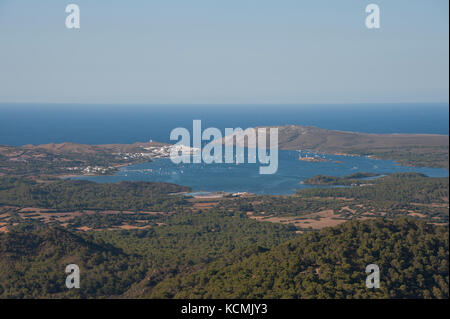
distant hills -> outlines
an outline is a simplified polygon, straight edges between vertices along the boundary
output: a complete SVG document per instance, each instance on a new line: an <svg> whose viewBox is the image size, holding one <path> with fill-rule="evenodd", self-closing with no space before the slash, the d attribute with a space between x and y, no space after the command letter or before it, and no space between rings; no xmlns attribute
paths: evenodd
<svg viewBox="0 0 450 319"><path fill-rule="evenodd" d="M56 144L54 143L37 145L37 146L29 144L21 147L22 149L31 150L44 150L50 152L54 154L70 154L79 153L88 154L100 152L119 153L123 153L142 152L143 148L148 147L155 147L164 146L168 144L151 141L153 142L136 142L132 144L111 144L95 145L81 144L68 142Z"/></svg>
<svg viewBox="0 0 450 319"><path fill-rule="evenodd" d="M66 142L57 144L53 143L34 146L30 144L18 147L12 146L4 146L0 145L0 176L9 175L32 177L55 177L90 174L113 174L119 167L129 165L151 161L151 159L164 155L167 151L168 144L150 141L148 142L138 142L131 144L118 144L90 145Z"/></svg>
<svg viewBox="0 0 450 319"><path fill-rule="evenodd" d="M307 126L285 125L286 126L273 126L278 128L279 148L283 150L298 150L300 149L325 153L340 154L365 155L371 156L383 159L390 159L398 162L403 165L418 166L441 167L448 168L449 164L448 156L449 152L449 135L423 134L377 134L329 130L311 126ZM242 145L247 145L244 139L244 134L236 134L236 143ZM230 138L225 137L222 142Z"/></svg>

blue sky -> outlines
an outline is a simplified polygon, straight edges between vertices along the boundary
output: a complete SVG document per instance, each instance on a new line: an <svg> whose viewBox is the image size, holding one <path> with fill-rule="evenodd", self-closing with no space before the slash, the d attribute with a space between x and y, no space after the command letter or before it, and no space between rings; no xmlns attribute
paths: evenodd
<svg viewBox="0 0 450 319"><path fill-rule="evenodd" d="M393 1L329 0L155 0L151 1L83 0L62 1L56 0L25 1L20 0L0 0L0 102L51 103L110 103L167 104L314 103L444 102L448 102L449 85L448 0L397 0ZM381 29L371 31L365 27L365 6L371 2L379 4L381 11ZM81 30L65 29L65 6L70 3L77 3L81 10Z"/></svg>

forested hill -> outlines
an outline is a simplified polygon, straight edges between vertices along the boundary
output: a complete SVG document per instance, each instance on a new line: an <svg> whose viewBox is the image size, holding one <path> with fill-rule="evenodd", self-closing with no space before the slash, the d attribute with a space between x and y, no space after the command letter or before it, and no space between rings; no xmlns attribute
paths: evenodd
<svg viewBox="0 0 450 319"><path fill-rule="evenodd" d="M131 281L141 279L143 269L136 268L137 261L135 256L126 254L119 249L107 244L97 244L62 229L44 227L38 228L26 226L22 226L6 234L0 236L0 298L60 298L64 297L77 298L92 298L106 295L110 296L125 289ZM70 264L82 265L83 279L83 289L68 290L65 286L65 267Z"/></svg>
<svg viewBox="0 0 450 319"><path fill-rule="evenodd" d="M288 226L254 221L242 214L227 212L211 212L207 213L188 213L165 215L159 217L160 225L147 229L135 230L75 232L59 227L30 223L18 224L7 233L0 233L0 299L5 298L107 298L122 297L139 298L146 296L144 292L166 278L182 273L187 273L204 268L211 262L220 258L233 259L249 256L256 251L267 250L295 237L295 230ZM67 289L65 285L66 274L65 267L73 263L80 266L81 289Z"/></svg>
<svg viewBox="0 0 450 319"><path fill-rule="evenodd" d="M335 228L326 228L319 232L309 233L264 253L254 255L238 263L226 264L222 262L211 265L208 269L189 275L166 280L155 287L149 297L156 298L449 298L449 255L448 251L449 235L448 228L438 227L414 220L402 219L392 221L378 220L348 222ZM368 264L377 264L380 268L381 283L379 289L368 289L365 284L366 275L365 270Z"/></svg>
<svg viewBox="0 0 450 319"><path fill-rule="evenodd" d="M0 181L0 204L24 207L35 207L59 209L63 210L92 209L142 210L151 209L161 211L168 211L173 210L177 207L186 203L183 196L175 196L171 194L189 191L189 187L166 183L134 182L107 183L102 184L86 181L77 181L67 180L44 183L38 183L30 179L9 177L2 177Z"/></svg>
<svg viewBox="0 0 450 319"><path fill-rule="evenodd" d="M331 188L302 189L296 193L302 196L339 197L353 198L361 200L371 200L381 202L394 201L402 203L421 203L448 202L449 194L449 178L430 178L418 173L395 173L390 175L382 177L372 181L365 181L366 185L363 187ZM330 179L334 177L324 177ZM341 178L345 181L349 179Z"/></svg>

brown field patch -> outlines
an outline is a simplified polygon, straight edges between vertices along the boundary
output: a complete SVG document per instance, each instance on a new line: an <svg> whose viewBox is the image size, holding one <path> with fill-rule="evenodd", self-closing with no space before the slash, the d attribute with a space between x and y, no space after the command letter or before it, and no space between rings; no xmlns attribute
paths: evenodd
<svg viewBox="0 0 450 319"><path fill-rule="evenodd" d="M194 203L193 206L194 209L207 209L215 207L218 203L219 202L197 202L199 203Z"/></svg>
<svg viewBox="0 0 450 319"><path fill-rule="evenodd" d="M309 228L317 230L326 227L331 227L336 226L347 221L347 220L338 218L338 215L334 214L334 211L330 209L331 210L324 210L317 213L307 215L301 218L288 216L289 217L263 216L255 216L249 215L249 218L254 219L260 221L265 221L275 223L287 224L291 224L298 228L302 229Z"/></svg>
<svg viewBox="0 0 450 319"><path fill-rule="evenodd" d="M78 227L77 230L85 232L88 231L92 230L93 229L87 226L80 226L82 227Z"/></svg>
<svg viewBox="0 0 450 319"><path fill-rule="evenodd" d="M30 213L34 212L38 213L45 212L52 212L56 211L53 209L45 209L41 208L27 207L28 208L23 208L18 211L20 213Z"/></svg>
<svg viewBox="0 0 450 319"><path fill-rule="evenodd" d="M23 219L31 219L40 220L44 223L48 223L51 221L57 221L61 223L66 223L71 220L77 217L84 215L93 215L97 214L102 215L116 215L121 213L129 215L133 214L152 215L152 216L159 215L168 215L171 213L157 212L136 212L130 211L108 210L100 211L90 210L86 210L66 212L58 212L54 210L41 209L31 208L24 208L18 211L18 215ZM0 215L9 219L10 217L8 213Z"/></svg>
<svg viewBox="0 0 450 319"><path fill-rule="evenodd" d="M407 212L409 212L408 215L413 217L417 217L423 218L427 217L423 214L410 211Z"/></svg>
<svg viewBox="0 0 450 319"><path fill-rule="evenodd" d="M7 218L11 216L7 213L2 213L4 214L0 214L0 219Z"/></svg>
<svg viewBox="0 0 450 319"><path fill-rule="evenodd" d="M343 223L347 221L348 220L342 219L335 219L328 217L324 218L322 218L318 220L314 219L309 219L298 221L294 223L295 226L301 228L309 228L317 230L320 229L327 227L333 227Z"/></svg>
<svg viewBox="0 0 450 319"><path fill-rule="evenodd" d="M110 230L114 230L121 229L125 230L142 229L147 229L151 227L151 225L139 226L135 225L123 224L123 225L112 228L107 228Z"/></svg>

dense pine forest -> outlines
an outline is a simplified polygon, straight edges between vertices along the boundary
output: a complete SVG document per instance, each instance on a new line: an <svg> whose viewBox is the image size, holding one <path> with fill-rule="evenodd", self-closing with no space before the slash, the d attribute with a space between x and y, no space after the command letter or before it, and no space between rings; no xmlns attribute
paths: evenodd
<svg viewBox="0 0 450 319"><path fill-rule="evenodd" d="M334 187L299 190L296 194L287 196L226 196L221 199L203 200L184 195L190 188L166 183L125 182L111 184L99 184L85 181L53 180L38 181L24 178L0 177L0 298L295 298L449 298L448 238L448 178L432 178L413 173L372 176L360 173L342 178L318 176L309 181ZM65 286L65 266L74 263L80 266L81 288L68 290ZM367 264L376 264L380 267L381 285L379 289L370 289L365 286Z"/></svg>
<svg viewBox="0 0 450 319"><path fill-rule="evenodd" d="M169 216L162 219L163 225L147 230L131 230L76 233L64 229L29 223L18 225L6 234L0 234L0 298L55 298L64 297L79 298L118 297L122 295L133 297L143 297L142 293L160 281L182 273L187 273L203 267L216 259L230 255L245 256L260 246L268 248L279 244L295 236L295 230L288 226L253 221L240 214L212 212L210 214L192 213ZM65 286L65 266L72 263L79 264L81 275L81 289L68 290Z"/></svg>
<svg viewBox="0 0 450 319"><path fill-rule="evenodd" d="M316 233L311 233L290 241L268 251L253 255L239 262L231 262L221 261L214 263L206 269L187 276L178 276L158 284L153 290L149 297L162 298L354 298L449 298L449 285L448 245L449 237L448 228L431 226L424 223L405 219L393 221L380 220L349 222L335 228L328 228ZM365 267L370 264L377 264L380 268L380 289L368 289L365 284Z"/></svg>
<svg viewBox="0 0 450 319"><path fill-rule="evenodd" d="M198 213L174 217L166 226L146 231L101 232L88 234L75 234L66 230L48 227L23 226L0 236L0 298L92 298L96 297L171 298L448 298L449 269L448 262L448 227L438 227L410 219L358 221L351 221L337 227L298 236L287 226L251 221L244 216L216 212L208 215ZM65 289L65 265L76 262L81 268L81 289ZM365 266L374 263L380 267L381 289L368 289L365 285Z"/></svg>
<svg viewBox="0 0 450 319"><path fill-rule="evenodd" d="M32 180L23 178L0 178L0 204L24 207L38 207L65 210L91 209L96 210L100 209L135 210L146 210L151 209L161 211L170 211L186 203L182 196L167 196L172 194L189 191L190 188L173 184L165 183L131 182L123 182L111 184L102 184L86 181L73 181L69 180L61 181L55 181L44 183L38 183Z"/></svg>
<svg viewBox="0 0 450 319"><path fill-rule="evenodd" d="M297 192L302 196L339 197L354 198L364 200L370 200L382 202L391 201L406 203L414 202L417 203L425 203L440 202L444 200L448 200L449 192L449 178L430 178L425 175L417 173L395 173L378 179L373 181L366 181L364 187L352 187L328 188L305 189Z"/></svg>

